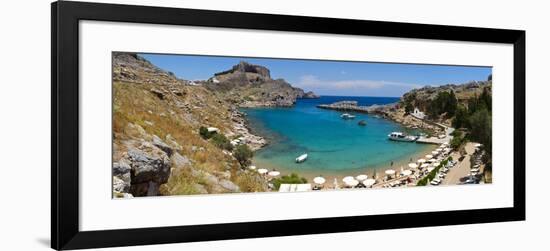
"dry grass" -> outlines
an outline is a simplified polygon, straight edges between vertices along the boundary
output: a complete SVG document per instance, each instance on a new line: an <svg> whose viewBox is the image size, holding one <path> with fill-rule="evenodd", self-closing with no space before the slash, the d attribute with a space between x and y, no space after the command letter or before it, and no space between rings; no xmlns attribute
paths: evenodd
<svg viewBox="0 0 550 251"><path fill-rule="evenodd" d="M261 192L266 191L266 188L264 183L258 182L258 178L256 174L254 174L245 173L237 176L233 176L236 178L232 181L240 187L242 192Z"/></svg>
<svg viewBox="0 0 550 251"><path fill-rule="evenodd" d="M191 175L188 171L181 171L174 175L171 175L167 183L162 185L160 189L160 193L164 195L186 195L197 194L198 192L194 186L195 183L197 183L195 179Z"/></svg>
<svg viewBox="0 0 550 251"><path fill-rule="evenodd" d="M120 141L131 137L130 133L125 131L129 123L139 124L148 134L156 135L163 139L169 134L173 137L178 144L182 146L181 154L188 157L193 162L193 168L212 173L216 171L225 171L226 165L235 170L239 166L234 159L226 155L218 148L211 143L201 138L198 132L199 125L219 127L223 132L229 129L227 122L230 115L226 104L223 104L201 87L178 86L177 88L183 88L186 94L182 96L167 95L163 100L151 92L151 88L161 88L168 89L168 87L155 85L118 82L114 82L113 87L114 102L113 107L113 130L115 142L121 148ZM161 193L166 195L185 194L192 194L197 193L194 184L201 184L201 180L193 176L188 172L180 172L176 175L172 175L167 183L161 187ZM256 184L250 177L237 177L236 183L246 191L261 191L261 185ZM184 109L175 105L184 103L189 104L190 109ZM187 88L195 88L190 92ZM207 190L211 189L206 186Z"/></svg>

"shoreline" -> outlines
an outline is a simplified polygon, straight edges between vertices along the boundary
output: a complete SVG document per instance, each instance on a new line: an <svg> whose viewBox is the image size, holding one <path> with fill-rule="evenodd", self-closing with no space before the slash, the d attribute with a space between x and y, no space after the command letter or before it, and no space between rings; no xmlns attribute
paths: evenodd
<svg viewBox="0 0 550 251"><path fill-rule="evenodd" d="M378 179L384 177L386 170L392 169L399 173L401 172L401 166L404 170L408 170L408 164L412 158L415 163L417 159L422 158L438 147L437 145L432 145L427 149L417 153L398 160L394 160L394 165L390 167L390 163L372 167L366 167L354 169L338 170L292 170L272 164L253 161L252 165L254 165L258 168L264 168L270 170L275 170L281 172L281 176L286 175L290 175L291 173L295 173L302 177L306 178L310 183L316 176L322 176L327 180L327 184L332 184L335 177L340 185L342 182L342 178L349 176L355 177L362 174L368 175L370 179L373 178L376 171Z"/></svg>
<svg viewBox="0 0 550 251"><path fill-rule="evenodd" d="M438 145L432 144L427 144L426 149L420 151L397 160L393 160L393 166L389 163L385 164L380 164L376 166L362 167L356 169L338 170L290 170L287 168L279 166L276 164L262 162L252 159L252 165L270 170L276 170L282 173L279 177L295 173L302 177L306 178L311 183L314 177L320 176L324 177L328 182L324 184L332 184L335 178L339 184L342 184L342 177L351 176L355 177L361 174L365 174L372 178L376 172L378 178L384 177L386 170L392 169L399 173L401 172L401 167L404 170L408 170L408 164L412 158L414 163L417 159L422 158L438 147ZM246 113L239 110L241 108L251 108L249 107L238 107L234 110L241 116L242 120L241 126L242 126L246 129L246 133L254 137L261 138L262 142L261 146L258 146L253 149L254 153L269 145L269 143L264 136L255 135L252 128L249 125L250 122ZM374 113L383 115L382 118L410 129L410 124L401 122L379 111ZM280 107L266 106L256 106L255 108L278 108ZM407 144L422 144L415 142ZM290 108L292 107L285 106L284 108Z"/></svg>

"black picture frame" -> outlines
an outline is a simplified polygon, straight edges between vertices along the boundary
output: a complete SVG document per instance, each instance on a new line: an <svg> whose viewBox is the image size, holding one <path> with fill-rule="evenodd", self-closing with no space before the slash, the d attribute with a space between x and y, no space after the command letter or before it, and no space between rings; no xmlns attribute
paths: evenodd
<svg viewBox="0 0 550 251"><path fill-rule="evenodd" d="M51 66L51 112L51 247L55 249L75 249L215 240L356 231L463 224L525 220L525 30L514 30L371 21L299 16L260 14L188 9L62 1L51 3ZM514 103L514 158L513 207L466 210L394 214L255 222L130 229L95 231L79 231L79 224L79 60L79 32L78 23L82 20L178 25L301 32L428 39L462 41L485 42L513 45Z"/></svg>

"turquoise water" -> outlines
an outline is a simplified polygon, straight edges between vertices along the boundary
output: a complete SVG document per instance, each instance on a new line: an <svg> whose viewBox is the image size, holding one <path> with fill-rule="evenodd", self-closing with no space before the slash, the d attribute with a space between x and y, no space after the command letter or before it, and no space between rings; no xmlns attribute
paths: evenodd
<svg viewBox="0 0 550 251"><path fill-rule="evenodd" d="M420 144L405 142L395 142L387 139L387 135L393 131L402 131L414 133L394 122L368 114L352 113L357 117L352 120L345 120L340 117L343 112L315 108L319 104L327 104L342 100L356 100L361 105L384 104L396 102L399 98L361 97L345 97L325 96L318 99L299 99L293 108L253 108L241 109L246 113L249 124L253 132L266 138L270 144L255 153L253 162L260 167L280 169L297 172L330 172L334 173L362 169L370 169L385 166L389 167L391 162L407 160L412 156L427 151L428 146ZM295 163L295 158L304 153L308 153L308 159L302 163ZM366 120L367 126L361 126L357 124L361 120Z"/></svg>

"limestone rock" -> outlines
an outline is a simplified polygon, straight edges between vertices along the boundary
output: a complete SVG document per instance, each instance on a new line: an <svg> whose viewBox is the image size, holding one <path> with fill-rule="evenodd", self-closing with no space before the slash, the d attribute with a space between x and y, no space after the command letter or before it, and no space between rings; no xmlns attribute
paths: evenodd
<svg viewBox="0 0 550 251"><path fill-rule="evenodd" d="M175 150L177 151L181 151L183 149L181 145L177 143L175 138L170 134L167 134L165 138L166 143Z"/></svg>
<svg viewBox="0 0 550 251"><path fill-rule="evenodd" d="M130 190L130 183L128 183L124 181L116 176L113 176L113 191L116 193L128 193Z"/></svg>
<svg viewBox="0 0 550 251"><path fill-rule="evenodd" d="M219 185L225 189L230 191L231 192L240 192L240 188L237 185L230 181L224 179L219 182Z"/></svg>
<svg viewBox="0 0 550 251"><path fill-rule="evenodd" d="M191 165L191 161L186 157L176 152L171 158L172 164L172 166L176 168L179 167L183 167Z"/></svg>
<svg viewBox="0 0 550 251"><path fill-rule="evenodd" d="M154 145L162 150L169 156L171 156L173 153L173 149L159 138L159 137L155 135L154 134L152 139Z"/></svg>
<svg viewBox="0 0 550 251"><path fill-rule="evenodd" d="M198 184L193 184L193 187L197 193L202 194L208 194L208 192L206 188L202 185Z"/></svg>

